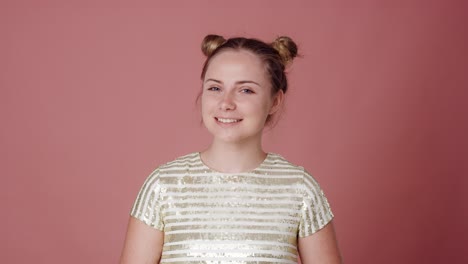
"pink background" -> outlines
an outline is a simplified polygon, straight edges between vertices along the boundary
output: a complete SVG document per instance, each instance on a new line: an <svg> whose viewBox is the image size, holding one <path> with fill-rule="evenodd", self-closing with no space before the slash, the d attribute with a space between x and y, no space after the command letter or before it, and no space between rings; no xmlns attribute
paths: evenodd
<svg viewBox="0 0 468 264"><path fill-rule="evenodd" d="M204 59L198 46L207 33L218 33L227 37L240 35L256 37L269 41L280 35L288 35L298 42L303 57L296 60L290 71L290 90L281 120L265 137L266 148L304 166L319 180L333 207L340 247L346 263L466 263L468 182L468 96L468 7L448 1L395 1L387 3L371 1L317 1L307 4L301 2L257 1L223 5L206 0L159 4L148 2L115 1L112 5L96 1L65 2L3 1L0 6L0 119L1 210L1 263L116 263L120 255L130 208L143 181L157 165L206 146L210 137L202 126L195 99L200 87L199 73Z"/></svg>

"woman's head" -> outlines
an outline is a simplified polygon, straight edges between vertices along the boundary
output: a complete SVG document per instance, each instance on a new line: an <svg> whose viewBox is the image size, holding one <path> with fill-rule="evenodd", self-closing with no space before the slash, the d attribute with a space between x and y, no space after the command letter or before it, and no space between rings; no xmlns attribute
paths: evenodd
<svg viewBox="0 0 468 264"><path fill-rule="evenodd" d="M288 88L288 83L285 69L297 55L297 45L288 37L283 36L278 38L270 44L264 42L256 39L237 37L239 38L231 38L227 40L220 36L216 35L207 35L202 42L202 51L207 57L202 70L201 79L205 82L207 72L213 60L226 52L246 52L251 54L260 61L260 71L264 76L267 81L272 100L280 99L279 102L282 103L283 94L287 92ZM272 120L273 113L266 117L266 124Z"/></svg>
<svg viewBox="0 0 468 264"><path fill-rule="evenodd" d="M297 46L290 38L285 36L279 37L270 44L264 42L256 39L239 37L235 38L225 39L221 36L215 35L207 35L202 42L202 51L207 57L201 75L202 81L205 77L206 71L210 64L211 59L221 52L228 50L234 50L238 51L243 50L248 51L258 56L258 58L264 63L265 70L271 85L273 95L280 91L287 93L288 85L285 68L297 55Z"/></svg>

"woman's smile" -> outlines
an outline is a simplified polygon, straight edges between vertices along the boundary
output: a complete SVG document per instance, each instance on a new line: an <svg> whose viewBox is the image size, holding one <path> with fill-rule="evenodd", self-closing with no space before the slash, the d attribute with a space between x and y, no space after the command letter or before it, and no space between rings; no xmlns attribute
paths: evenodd
<svg viewBox="0 0 468 264"><path fill-rule="evenodd" d="M242 121L242 119L238 119L228 118L215 117L216 120L221 123L226 124L237 123L241 121Z"/></svg>

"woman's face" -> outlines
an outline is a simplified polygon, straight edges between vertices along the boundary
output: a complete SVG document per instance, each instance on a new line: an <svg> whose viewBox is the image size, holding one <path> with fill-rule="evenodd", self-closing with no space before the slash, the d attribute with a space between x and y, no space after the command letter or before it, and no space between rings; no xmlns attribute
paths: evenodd
<svg viewBox="0 0 468 264"><path fill-rule="evenodd" d="M238 51L234 50L226 50L214 56L211 60L208 67L203 81L202 102L202 115L203 121L208 130L213 134L215 140L219 140L232 143L241 143L253 140L261 140L262 132L268 115L272 114L278 109L282 99L282 92L272 97L272 88L268 77L265 71L265 67L260 59L253 53L243 50Z"/></svg>

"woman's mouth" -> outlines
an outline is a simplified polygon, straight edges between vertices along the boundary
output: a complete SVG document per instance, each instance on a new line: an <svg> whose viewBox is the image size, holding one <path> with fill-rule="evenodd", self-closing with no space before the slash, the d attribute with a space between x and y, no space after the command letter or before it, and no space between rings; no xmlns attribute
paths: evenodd
<svg viewBox="0 0 468 264"><path fill-rule="evenodd" d="M242 119L225 118L219 118L217 117L215 118L218 122L223 123L227 123L225 124L232 123L236 123L242 121Z"/></svg>

